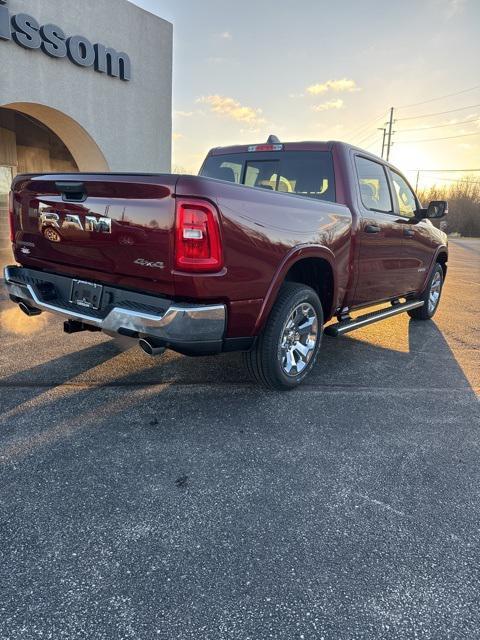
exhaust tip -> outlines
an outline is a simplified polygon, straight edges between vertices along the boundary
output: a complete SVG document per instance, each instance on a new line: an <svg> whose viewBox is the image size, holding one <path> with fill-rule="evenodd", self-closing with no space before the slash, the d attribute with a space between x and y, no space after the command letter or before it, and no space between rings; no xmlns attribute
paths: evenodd
<svg viewBox="0 0 480 640"><path fill-rule="evenodd" d="M143 338L139 340L139 345L142 350L146 353L151 356L155 356L163 354L166 349L166 346L158 346L146 339Z"/></svg>
<svg viewBox="0 0 480 640"><path fill-rule="evenodd" d="M23 313L30 317L37 316L41 314L43 312L39 309L34 307L32 307L23 302L19 302L19 307Z"/></svg>

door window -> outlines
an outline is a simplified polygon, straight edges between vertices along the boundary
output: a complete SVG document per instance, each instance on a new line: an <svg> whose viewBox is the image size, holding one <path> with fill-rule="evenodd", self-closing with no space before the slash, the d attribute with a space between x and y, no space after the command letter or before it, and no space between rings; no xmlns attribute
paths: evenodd
<svg viewBox="0 0 480 640"><path fill-rule="evenodd" d="M412 190L402 176L392 171L391 175L398 203L400 215L407 217L414 217L417 209L417 205L415 197Z"/></svg>
<svg viewBox="0 0 480 640"><path fill-rule="evenodd" d="M392 212L392 203L390 191L384 166L378 163L362 157L356 157L356 164L359 183L361 200L365 208L374 211L384 212L388 213Z"/></svg>

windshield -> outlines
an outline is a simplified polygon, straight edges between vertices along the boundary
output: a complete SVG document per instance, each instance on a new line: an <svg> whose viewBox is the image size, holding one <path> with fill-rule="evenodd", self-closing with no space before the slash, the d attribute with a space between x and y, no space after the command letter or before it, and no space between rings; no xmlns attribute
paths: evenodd
<svg viewBox="0 0 480 640"><path fill-rule="evenodd" d="M213 156L207 158L201 170L200 175L254 187L300 195L307 197L331 201L335 201L335 190L333 164L331 153L327 151L284 151L276 153L271 152L261 153L243 153Z"/></svg>

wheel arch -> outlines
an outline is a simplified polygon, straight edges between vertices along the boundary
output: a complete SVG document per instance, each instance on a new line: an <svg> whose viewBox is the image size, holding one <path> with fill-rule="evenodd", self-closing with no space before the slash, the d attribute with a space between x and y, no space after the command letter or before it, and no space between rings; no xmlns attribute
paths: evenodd
<svg viewBox="0 0 480 640"><path fill-rule="evenodd" d="M335 301L337 296L337 285L334 266L334 255L329 249L320 245L304 245L293 250L285 257L277 271L270 285L255 326L255 336L260 333L268 317L282 285L286 281L302 283L312 287L318 294L322 303L325 319L329 319L333 314Z"/></svg>
<svg viewBox="0 0 480 640"><path fill-rule="evenodd" d="M439 263L442 267L444 281L447 273L448 249L447 245L440 245L436 250L427 272L421 288L420 293L424 293L423 292L429 281L436 264Z"/></svg>
<svg viewBox="0 0 480 640"><path fill-rule="evenodd" d="M443 278L445 279L447 272L448 252L447 247L440 247L438 251L437 252L434 263L438 263L442 266L443 274Z"/></svg>

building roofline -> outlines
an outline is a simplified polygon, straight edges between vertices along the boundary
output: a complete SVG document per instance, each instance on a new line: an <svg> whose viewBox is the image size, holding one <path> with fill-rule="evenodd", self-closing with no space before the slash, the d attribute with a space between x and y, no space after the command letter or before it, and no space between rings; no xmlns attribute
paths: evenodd
<svg viewBox="0 0 480 640"><path fill-rule="evenodd" d="M153 12L146 9L137 4L134 0L122 0L125 2L133 6L140 11L154 17L155 18L164 22L171 26L173 29L173 23L166 19Z"/></svg>

